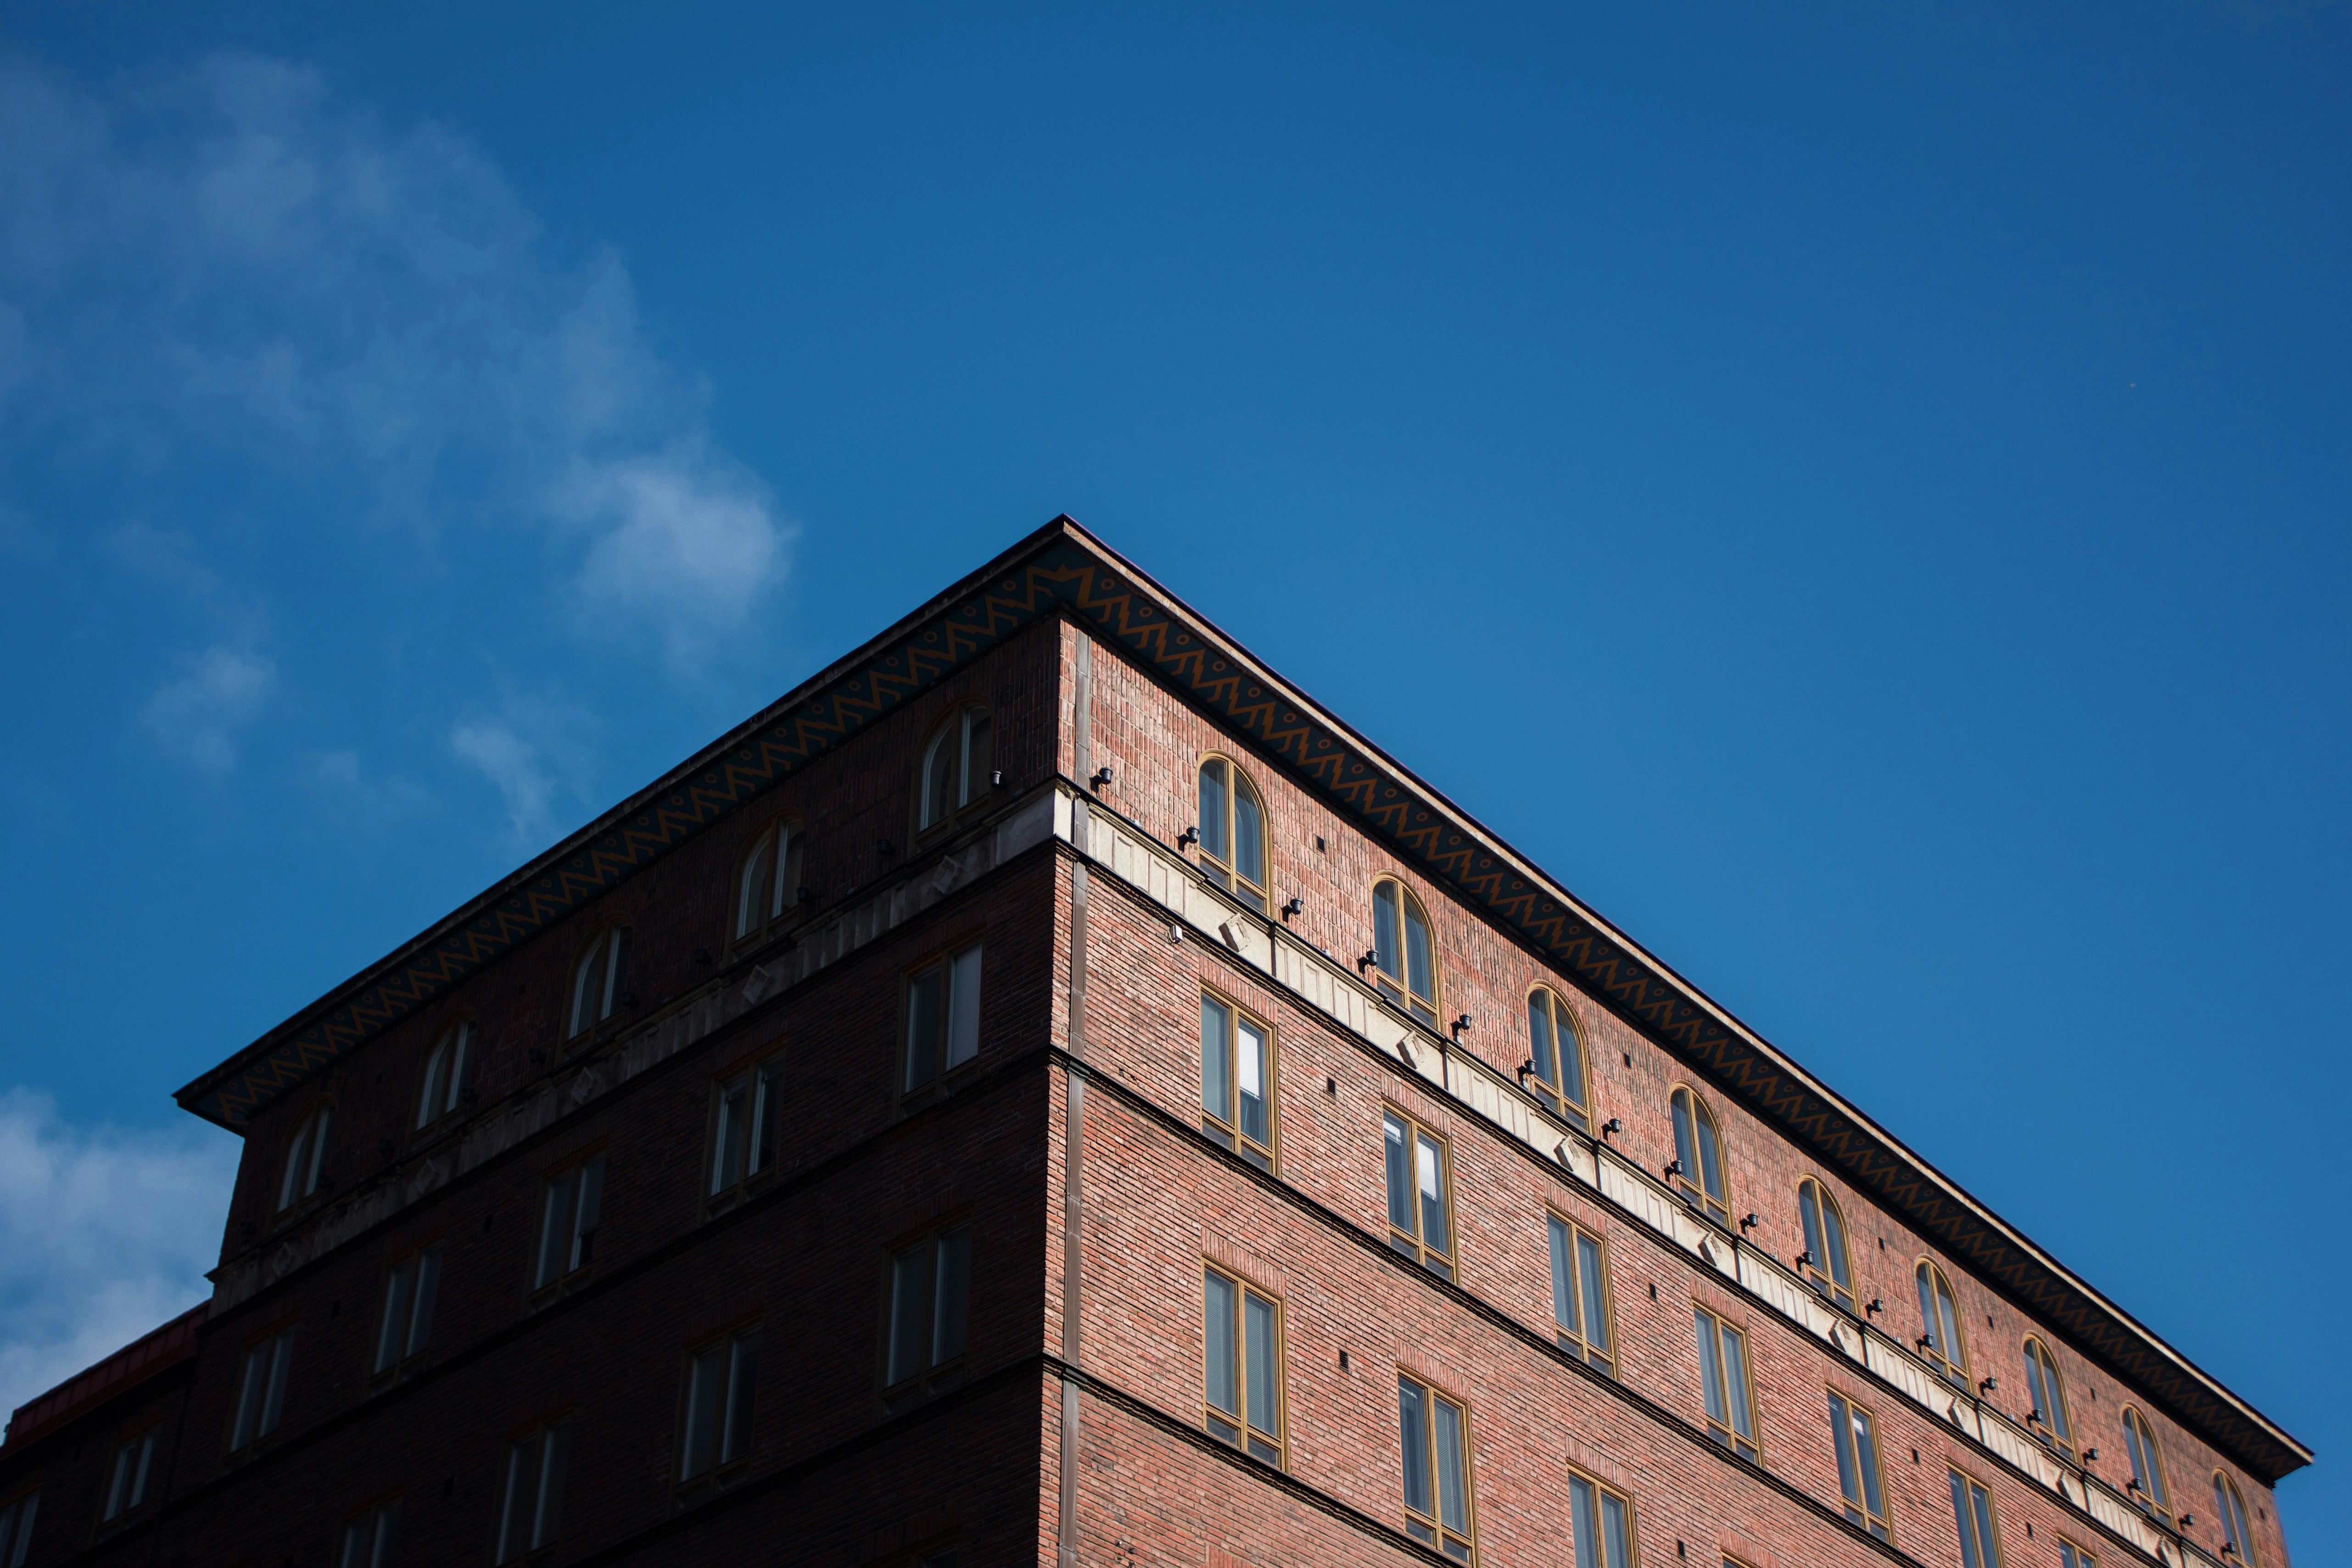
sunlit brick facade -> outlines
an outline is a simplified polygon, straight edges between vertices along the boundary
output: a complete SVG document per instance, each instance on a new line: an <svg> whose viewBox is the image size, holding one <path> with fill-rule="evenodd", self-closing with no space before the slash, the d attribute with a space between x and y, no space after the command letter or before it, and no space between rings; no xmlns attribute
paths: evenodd
<svg viewBox="0 0 2352 1568"><path fill-rule="evenodd" d="M2274 1564L2289 1562L2270 1487L2309 1453L2098 1297L1465 817L1073 525L1059 520L181 1092L247 1141L211 1302L17 1413L1 1458L0 1565L762 1562L1120 1564L1918 1563ZM1255 807L1261 911L1203 872L1237 866L1249 811L1203 830L1202 765L1213 758ZM1389 879L1432 942L1426 963L1378 928L1373 889ZM1528 998L1548 991L1584 1066L1540 1065ZM1797 1208L1810 1178L1843 1230L1835 1264ZM2136 1476L2126 1407L2153 1440L2164 1496ZM1949 1322L1922 1321L1921 1263L1949 1282ZM582 962L626 928L626 960L583 990ZM2027 1369L2027 1340L2044 1345L2060 1393Z"/></svg>

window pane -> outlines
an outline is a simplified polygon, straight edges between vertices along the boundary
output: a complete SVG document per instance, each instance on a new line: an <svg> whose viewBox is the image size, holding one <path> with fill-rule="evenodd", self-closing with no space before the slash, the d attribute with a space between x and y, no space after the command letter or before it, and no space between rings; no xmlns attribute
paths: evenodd
<svg viewBox="0 0 2352 1568"><path fill-rule="evenodd" d="M990 776L992 766L992 725L991 716L986 712L973 712L967 716L967 743L963 788L961 800L967 804L984 796L990 788Z"/></svg>
<svg viewBox="0 0 2352 1568"><path fill-rule="evenodd" d="M1717 1132L1711 1118L1695 1107L1694 1116L1700 1154L1700 1177L1708 1197L1720 1200L1725 1191Z"/></svg>
<svg viewBox="0 0 2352 1568"><path fill-rule="evenodd" d="M1433 1249L1450 1255L1452 1250L1443 1188L1442 1155L1438 1144L1425 1133L1418 1136L1418 1182L1422 1223L1422 1236L1425 1244Z"/></svg>
<svg viewBox="0 0 2352 1568"><path fill-rule="evenodd" d="M541 1214L540 1257L534 1283L541 1288L559 1279L568 1246L571 1229L571 1203L572 1173L567 1172L551 1179L546 1186Z"/></svg>
<svg viewBox="0 0 2352 1568"><path fill-rule="evenodd" d="M1703 1311L1695 1312L1696 1334L1699 1355L1700 1373L1706 1414L1716 1424L1728 1427L1728 1416L1724 1405L1722 1375L1715 1319Z"/></svg>
<svg viewBox="0 0 2352 1568"><path fill-rule="evenodd" d="M1536 1076L1544 1082L1557 1086L1559 1081L1556 1072L1550 1011L1546 998L1540 992L1529 998L1528 1011L1533 1070Z"/></svg>
<svg viewBox="0 0 2352 1568"><path fill-rule="evenodd" d="M1213 760L1203 765L1200 776L1199 830L1202 852L1222 862L1229 861L1230 850L1227 836L1227 803L1224 763Z"/></svg>
<svg viewBox="0 0 2352 1568"><path fill-rule="evenodd" d="M1956 1472L1948 1472L1949 1485L1963 1568L1988 1568L1979 1554L1975 1530L1969 1505L1966 1481Z"/></svg>
<svg viewBox="0 0 2352 1568"><path fill-rule="evenodd" d="M1409 1379L1401 1378L1399 1387L1401 1442L1402 1451L1404 1503L1407 1508L1425 1516L1434 1513L1429 1463L1429 1428L1425 1390Z"/></svg>
<svg viewBox="0 0 2352 1568"><path fill-rule="evenodd" d="M583 956L576 975L568 1034L576 1034L585 1030L594 1018L593 1009L600 976L604 942L600 938Z"/></svg>
<svg viewBox="0 0 2352 1568"><path fill-rule="evenodd" d="M1203 1111L1223 1122L1233 1117L1232 1048L1229 1013L1223 1005L1204 995L1202 1003L1202 1102Z"/></svg>
<svg viewBox="0 0 2352 1568"><path fill-rule="evenodd" d="M927 828L945 819L953 810L956 766L960 747L955 726L950 726L936 738L925 759L921 818L921 825Z"/></svg>
<svg viewBox="0 0 2352 1568"><path fill-rule="evenodd" d="M1979 1552L1988 1568L1998 1568L1998 1548L1989 1494L1984 1489L1972 1483L1969 1489L1972 1506L1978 1527Z"/></svg>
<svg viewBox="0 0 2352 1568"><path fill-rule="evenodd" d="M410 1278L415 1260L404 1260L394 1265L388 1275L373 1370L380 1373L393 1365L402 1354L406 1337L406 1319L410 1298Z"/></svg>
<svg viewBox="0 0 2352 1568"><path fill-rule="evenodd" d="M739 907L736 935L740 937L759 929L767 918L773 904L775 858L775 843L772 836L763 836L747 859L739 891Z"/></svg>
<svg viewBox="0 0 2352 1568"><path fill-rule="evenodd" d="M1245 1019L1239 1020L1237 1062L1239 1076L1237 1101L1241 1133L1261 1145L1270 1144L1270 1119L1266 1096L1267 1072L1267 1040L1264 1031Z"/></svg>
<svg viewBox="0 0 2352 1568"><path fill-rule="evenodd" d="M970 1243L970 1227L961 1226L938 1238L939 1295L933 1333L932 1361L936 1366L961 1356L965 1345Z"/></svg>
<svg viewBox="0 0 2352 1568"><path fill-rule="evenodd" d="M754 1412L760 1343L757 1335L745 1335L733 1341L727 1406L719 1457L721 1462L732 1461L749 1452Z"/></svg>
<svg viewBox="0 0 2352 1568"><path fill-rule="evenodd" d="M938 1078L943 971L936 967L915 977L908 986L906 1090L911 1091L923 1087Z"/></svg>
<svg viewBox="0 0 2352 1568"><path fill-rule="evenodd" d="M1572 1246L1569 1229L1555 1217L1548 1218L1548 1224L1556 1326L1562 1333L1580 1338L1581 1331L1578 1319L1578 1299L1573 1279Z"/></svg>
<svg viewBox="0 0 2352 1568"><path fill-rule="evenodd" d="M783 1065L781 1061L772 1061L761 1067L756 1076L753 1116L754 1131L751 1152L750 1168L753 1174L772 1168L777 1163L782 1101L781 1085Z"/></svg>
<svg viewBox="0 0 2352 1568"><path fill-rule="evenodd" d="M1570 1476L1570 1489L1576 1568L1603 1568L1598 1511L1594 1488L1582 1478Z"/></svg>
<svg viewBox="0 0 2352 1568"><path fill-rule="evenodd" d="M1375 959L1378 968L1385 974L1402 978L1402 973L1401 919L1398 908L1398 892L1395 884L1384 883L1375 888Z"/></svg>
<svg viewBox="0 0 2352 1568"><path fill-rule="evenodd" d="M1434 1001L1433 950L1429 928L1418 907L1408 903L1405 907L1407 984L1412 996L1417 1000Z"/></svg>
<svg viewBox="0 0 2352 1568"><path fill-rule="evenodd" d="M691 1479L710 1468L716 1435L719 1380L723 1350L716 1348L698 1353L690 1361L687 1403L683 1426L681 1479Z"/></svg>
<svg viewBox="0 0 2352 1568"><path fill-rule="evenodd" d="M1612 1348L1605 1302L1601 1249L1595 1239L1580 1233L1577 1238L1585 1332L1590 1347L1597 1355L1609 1356Z"/></svg>
<svg viewBox="0 0 2352 1568"><path fill-rule="evenodd" d="M1632 1563L1626 1506L1622 1500L1613 1494L1602 1492L1601 1506L1611 1568L1629 1568Z"/></svg>
<svg viewBox="0 0 2352 1568"><path fill-rule="evenodd" d="M893 1385L923 1370L932 1309L935 1246L929 1239L895 1254L893 1266L892 1327L887 1379Z"/></svg>
<svg viewBox="0 0 2352 1568"><path fill-rule="evenodd" d="M1808 1181L1800 1186L1800 1211L1804 1249L1811 1258L1817 1267L1822 1266L1825 1255L1820 1221L1820 1207L1816 1187Z"/></svg>
<svg viewBox="0 0 2352 1568"><path fill-rule="evenodd" d="M1834 1202L1823 1201L1822 1210L1824 1268L1838 1285L1851 1289L1852 1284L1842 1218Z"/></svg>
<svg viewBox="0 0 2352 1568"><path fill-rule="evenodd" d="M1931 1347L1942 1354L1946 1347L1941 1336L1941 1330L1929 1277L1930 1268L1923 1262L1916 1271L1917 1291L1924 1323L1924 1331L1930 1342Z"/></svg>
<svg viewBox="0 0 2352 1568"><path fill-rule="evenodd" d="M567 1463L570 1424L564 1421L549 1427L542 1446L537 1505L532 1535L532 1547L543 1546L554 1539L560 1515Z"/></svg>
<svg viewBox="0 0 2352 1568"><path fill-rule="evenodd" d="M1842 1495L1851 1503L1860 1504L1863 1495L1853 1442L1853 1434L1848 1406L1840 1396L1832 1392L1829 1397L1833 1444L1835 1448Z"/></svg>
<svg viewBox="0 0 2352 1568"><path fill-rule="evenodd" d="M265 1436L276 1429L280 1420L289 1378L293 1341L292 1330L279 1333L274 1343L267 1386L257 1435Z"/></svg>
<svg viewBox="0 0 2352 1568"><path fill-rule="evenodd" d="M1231 1281L1213 1270L1204 1272L1204 1334L1207 1401L1213 1406L1238 1419L1240 1413L1237 1391L1238 1368L1236 1359L1234 1288Z"/></svg>
<svg viewBox="0 0 2352 1568"><path fill-rule="evenodd" d="M951 1070L975 1058L978 1045L981 981L982 949L976 946L958 954L953 960L950 980L950 998L946 1069Z"/></svg>
<svg viewBox="0 0 2352 1568"><path fill-rule="evenodd" d="M1241 877L1262 888L1265 882L1263 831L1258 806L1246 789L1236 788L1234 793L1235 834L1234 850L1235 869Z"/></svg>
<svg viewBox="0 0 2352 1568"><path fill-rule="evenodd" d="M1276 1316L1273 1303L1253 1293L1244 1292L1244 1332L1247 1368L1248 1423L1263 1433L1278 1436L1277 1380L1276 1366Z"/></svg>
<svg viewBox="0 0 2352 1568"><path fill-rule="evenodd" d="M1396 1115L1384 1113L1384 1143L1389 1223L1396 1228L1412 1235L1414 1220L1406 1126Z"/></svg>
<svg viewBox="0 0 2352 1568"><path fill-rule="evenodd" d="M413 1304L410 1310L407 1339L402 1354L414 1356L427 1346L437 1291L437 1277L443 1249L437 1245L418 1254Z"/></svg>
<svg viewBox="0 0 2352 1568"><path fill-rule="evenodd" d="M415 1125L420 1129L428 1124L439 1112L444 1090L443 1078L447 1063L447 1046L446 1042L436 1046L428 1057L418 1103Z"/></svg>
<svg viewBox="0 0 2352 1568"><path fill-rule="evenodd" d="M535 1434L512 1445L508 1457L505 1507L502 1511L497 1561L506 1562L529 1549L531 1516L535 1507L539 1469L539 1448L542 1434Z"/></svg>
<svg viewBox="0 0 2352 1568"><path fill-rule="evenodd" d="M1466 1534L1468 1528L1466 1496L1465 1433L1462 1409L1443 1397L1434 1398L1435 1438L1441 1524L1453 1532Z"/></svg>
<svg viewBox="0 0 2352 1568"><path fill-rule="evenodd" d="M1730 1407L1732 1429L1739 1436L1752 1440L1754 1437L1752 1416L1748 1402L1748 1385L1746 1370L1744 1335L1726 1325L1722 1333L1726 1396Z"/></svg>
<svg viewBox="0 0 2352 1568"><path fill-rule="evenodd" d="M584 1268L593 1260L594 1245L601 1218L601 1179L604 1163L602 1156L584 1161L579 1168L576 1183L578 1188L573 1236L571 1248L570 1267L574 1270Z"/></svg>
<svg viewBox="0 0 2352 1568"><path fill-rule="evenodd" d="M1851 1412L1852 1426L1867 1508L1874 1516L1885 1518L1885 1508L1881 1488L1881 1472L1871 1418L1866 1412L1856 1409Z"/></svg>
<svg viewBox="0 0 2352 1568"><path fill-rule="evenodd" d="M1562 1008L1555 1030L1560 1061L1559 1075L1556 1082L1561 1092L1572 1103L1581 1107L1585 1093L1581 1048L1572 1022Z"/></svg>
<svg viewBox="0 0 2352 1568"><path fill-rule="evenodd" d="M748 1081L740 1080L720 1089L715 1124L715 1134L709 1190L713 1195L725 1191L740 1179L750 1089Z"/></svg>
<svg viewBox="0 0 2352 1568"><path fill-rule="evenodd" d="M1682 1166L1686 1179L1694 1183L1698 1180L1696 1140L1693 1133L1690 1098L1687 1091L1676 1090L1672 1096L1671 1104L1676 1158Z"/></svg>

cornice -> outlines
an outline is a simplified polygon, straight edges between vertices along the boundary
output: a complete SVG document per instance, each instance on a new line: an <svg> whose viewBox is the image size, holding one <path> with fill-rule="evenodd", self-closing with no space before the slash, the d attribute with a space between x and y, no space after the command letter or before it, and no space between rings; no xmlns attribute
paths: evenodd
<svg viewBox="0 0 2352 1568"><path fill-rule="evenodd" d="M229 1129L470 974L554 924L1039 620L1066 615L1135 660L1503 931L1528 946L1601 1002L2103 1364L2149 1394L2266 1483L2310 1461L2311 1453L1657 958L1639 946L1433 787L1260 663L1202 615L1065 516L1052 522L637 794L179 1092L183 1106Z"/></svg>

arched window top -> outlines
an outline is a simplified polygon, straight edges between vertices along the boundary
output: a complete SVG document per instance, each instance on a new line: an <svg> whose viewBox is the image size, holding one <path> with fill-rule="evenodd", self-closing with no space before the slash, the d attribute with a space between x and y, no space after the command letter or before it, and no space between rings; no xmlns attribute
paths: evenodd
<svg viewBox="0 0 2352 1568"><path fill-rule="evenodd" d="M1803 1275L1822 1297L1851 1312L1855 1305L1845 1223L1836 1200L1817 1179L1809 1176L1801 1182L1798 1196L1804 1249L1800 1260Z"/></svg>
<svg viewBox="0 0 2352 1568"><path fill-rule="evenodd" d="M281 1212L290 1209L331 1182L325 1165L327 1145L334 1111L333 1102L322 1099L298 1123L284 1157L276 1208Z"/></svg>
<svg viewBox="0 0 2352 1568"><path fill-rule="evenodd" d="M2127 1452L2133 1473L2126 1493L2145 1511L2168 1522L2171 1511L2159 1445L2151 1425L2138 1409L2126 1405L2122 1418Z"/></svg>
<svg viewBox="0 0 2352 1568"><path fill-rule="evenodd" d="M1969 1366L1963 1332L1955 1294L1945 1274L1933 1260L1922 1258L1915 1268L1924 1330L1916 1346L1930 1364L1958 1386L1967 1389Z"/></svg>
<svg viewBox="0 0 2352 1568"><path fill-rule="evenodd" d="M1383 877L1373 889L1375 984L1381 994L1394 1005L1404 1008L1433 1030L1438 1026L1435 951L1431 927L1419 902L1395 879Z"/></svg>
<svg viewBox="0 0 2352 1568"><path fill-rule="evenodd" d="M2029 1334L2024 1341L2023 1349L2032 1408L2028 1424L2041 1438L2072 1462L2074 1453L2071 1417L2062 1376L2054 1354L2042 1339Z"/></svg>
<svg viewBox="0 0 2352 1568"><path fill-rule="evenodd" d="M627 1001L626 977L630 931L625 925L608 925L593 939L575 964L568 1017L566 1039L583 1035L610 1017Z"/></svg>
<svg viewBox="0 0 2352 1568"><path fill-rule="evenodd" d="M1262 913L1267 909L1265 817L1259 795L1238 765L1225 758L1213 755L1202 761L1199 773L1198 827L1201 870L1221 886Z"/></svg>
<svg viewBox="0 0 2352 1568"><path fill-rule="evenodd" d="M759 835L739 866L730 940L736 943L751 942L787 924L800 913L803 904L802 867L803 835L800 821L787 816L773 821Z"/></svg>
<svg viewBox="0 0 2352 1568"><path fill-rule="evenodd" d="M447 1024L436 1038L425 1057L420 1079L413 1129L421 1131L456 1113L465 1096L474 1053L476 1023L467 1017Z"/></svg>
<svg viewBox="0 0 2352 1568"><path fill-rule="evenodd" d="M1677 1156L1670 1169L1676 1188L1688 1207L1719 1225L1728 1228L1730 1217L1720 1137L1717 1124L1704 1099L1687 1085L1676 1085L1670 1097Z"/></svg>
<svg viewBox="0 0 2352 1568"><path fill-rule="evenodd" d="M965 705L939 727L926 744L920 763L917 828L919 833L941 825L987 796L992 775L992 726L991 713L983 705Z"/></svg>
<svg viewBox="0 0 2352 1568"><path fill-rule="evenodd" d="M2212 1477L2216 1506L2223 1534L2225 1560L2252 1567L2260 1563L2256 1542L2249 1525L2242 1497L2233 1479L2223 1471L2216 1470Z"/></svg>
<svg viewBox="0 0 2352 1568"><path fill-rule="evenodd" d="M1530 1035L1530 1056L1520 1079L1524 1084L1532 1079L1538 1098L1580 1131L1590 1132L1587 1057L1575 1018L1564 998L1547 987L1538 987L1528 995L1528 1012Z"/></svg>

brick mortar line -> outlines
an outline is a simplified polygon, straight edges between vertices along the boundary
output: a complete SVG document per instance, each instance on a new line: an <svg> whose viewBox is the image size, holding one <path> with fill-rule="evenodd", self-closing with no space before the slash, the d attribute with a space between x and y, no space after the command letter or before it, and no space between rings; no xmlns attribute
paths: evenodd
<svg viewBox="0 0 2352 1568"><path fill-rule="evenodd" d="M1269 970L1262 970L1223 943L1211 939L1208 933L1202 931L1199 946L1216 952L1224 964L1252 977L1255 982L1277 989L1303 1011L1321 1020L1355 1050L1381 1063L1385 1071L1403 1079L1426 1092L1433 1092L1487 1132L1492 1140L1507 1146L1520 1157L1554 1177L1572 1176L1517 1137L1496 1132L1490 1118L1444 1084L1433 1083L1394 1059L1359 1034L1352 1027L1291 987ZM1197 1143L1200 1146L1228 1159L1232 1164L1263 1184L1269 1184L1303 1203L1320 1207L1312 1198L1223 1150L1133 1091L1105 1079L1081 1063L1078 1070L1088 1072L1116 1091L1133 1095L1156 1119ZM1632 1228L1655 1248L1661 1249L1688 1267L1693 1260L1670 1238L1658 1233L1647 1221L1610 1197L1596 1185L1588 1196L1594 1201L1628 1222ZM2159 1554L2153 1557L2061 1492L2055 1495L2071 1515L2137 1561L2162 1568L2171 1568ZM2053 1490L1957 1425L1941 1423L1937 1429L1948 1428L1992 1465L2022 1481L2035 1496L2050 1496ZM1716 1281L1758 1307L1773 1321L1791 1329L1799 1339L1811 1346L1816 1340L1806 1327L1790 1319L1767 1299L1753 1291L1735 1275L1727 1276L1712 1270ZM1102 866L1107 878L1135 904L1151 913L1167 912L1183 921L1182 911L1172 911L1110 867L1073 844L1071 850L1092 864ZM1870 1367L1865 1360L1847 1363L1864 1378L1910 1407L1917 1404L1907 1392ZM1647 1179L1647 1172L1627 1161L1613 1149L1585 1135L1583 1141L1596 1151L1596 1158L1607 1155ZM1416 1269L1426 1283L1458 1291L1473 1302L1480 1301L1457 1286L1449 1286ZM1332 1216L1334 1222L1356 1234L1369 1245L1377 1245L1368 1235L1358 1230L1342 1217ZM1505 1313L1502 1318L1517 1332L1540 1339ZM1614 1379L1601 1379L1611 1386L1630 1394L1631 1388ZM1555 1121L1547 1122L1572 1136L1576 1134ZM1900 1349L1899 1343L1881 1331L1881 1337ZM1839 1521L1850 1530L1855 1529L1840 1515ZM1934 1411L1924 1408L1922 1413L1933 1420ZM1857 1329L1866 1333L1869 1325L1860 1322ZM1759 1474L1772 1474L1758 1465ZM1390 1252L1384 1246L1378 1247L1384 1255ZM1736 1243L1727 1233L1726 1242ZM1584 1368L1589 1376L1600 1376ZM1874 1544L1883 1544L1863 1533ZM1441 1058L1447 1053L1441 1044ZM1720 1452L1720 1445L1708 1444Z"/></svg>

